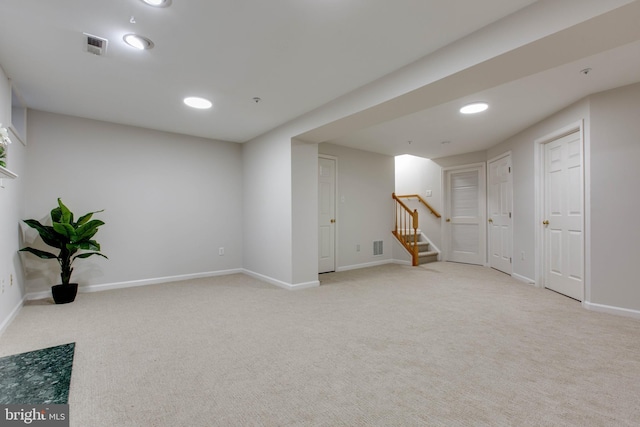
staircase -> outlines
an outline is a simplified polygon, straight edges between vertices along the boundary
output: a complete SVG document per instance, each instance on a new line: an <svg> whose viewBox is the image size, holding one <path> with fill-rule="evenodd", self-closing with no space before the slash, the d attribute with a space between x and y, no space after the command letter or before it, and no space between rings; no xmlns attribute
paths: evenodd
<svg viewBox="0 0 640 427"><path fill-rule="evenodd" d="M396 201L395 212L395 227L392 233L409 253L412 258L412 265L415 266L426 263L437 261L439 253L437 250L432 250L430 243L424 234L418 229L419 225L419 217L417 209L412 210L400 199L405 198L416 198L428 208L436 217L440 218L440 214L435 211L428 203L418 195L411 195L397 196L394 192L391 197Z"/></svg>
<svg viewBox="0 0 640 427"><path fill-rule="evenodd" d="M439 252L433 248L432 248L430 243L425 236L420 230L418 230L416 235L418 240L417 242L418 252L418 265L434 262L438 261ZM409 242L413 242L415 239L413 233L402 233L404 239Z"/></svg>

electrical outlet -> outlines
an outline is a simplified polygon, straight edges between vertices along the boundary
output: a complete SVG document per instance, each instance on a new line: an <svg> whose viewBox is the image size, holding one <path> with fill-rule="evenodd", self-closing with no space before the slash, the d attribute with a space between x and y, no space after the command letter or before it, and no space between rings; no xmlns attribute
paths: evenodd
<svg viewBox="0 0 640 427"><path fill-rule="evenodd" d="M225 252L225 248L224 247L220 247L219 250L219 256L224 256Z"/></svg>
<svg viewBox="0 0 640 427"><path fill-rule="evenodd" d="M13 285L13 276L14 275L10 274L10 287L14 286Z"/></svg>
<svg viewBox="0 0 640 427"><path fill-rule="evenodd" d="M356 247L356 252L360 252L360 244L357 244Z"/></svg>
<svg viewBox="0 0 640 427"><path fill-rule="evenodd" d="M525 258L525 253L523 250L521 253L521 260L523 260L524 262Z"/></svg>
<svg viewBox="0 0 640 427"><path fill-rule="evenodd" d="M432 197L432 190L426 190L425 192L425 196L428 197Z"/></svg>

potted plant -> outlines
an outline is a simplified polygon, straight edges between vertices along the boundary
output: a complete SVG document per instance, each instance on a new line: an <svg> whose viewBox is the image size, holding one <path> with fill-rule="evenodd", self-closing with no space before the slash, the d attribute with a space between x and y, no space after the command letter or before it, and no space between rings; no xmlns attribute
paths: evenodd
<svg viewBox="0 0 640 427"><path fill-rule="evenodd" d="M91 219L93 215L102 211L91 212L84 215L74 222L74 215L63 203L58 197L58 207L54 208L50 213L52 225L44 225L34 219L23 220L27 225L37 230L43 241L48 245L59 250L57 255L49 252L30 247L21 248L20 251L29 252L43 259L56 259L60 265L62 283L52 286L52 294L56 304L62 304L74 301L77 293L78 283L69 283L73 271L72 264L77 258L86 258L96 255L108 258L100 252L100 244L91 238L97 233L99 227L105 223L101 220ZM91 252L78 252L87 250Z"/></svg>

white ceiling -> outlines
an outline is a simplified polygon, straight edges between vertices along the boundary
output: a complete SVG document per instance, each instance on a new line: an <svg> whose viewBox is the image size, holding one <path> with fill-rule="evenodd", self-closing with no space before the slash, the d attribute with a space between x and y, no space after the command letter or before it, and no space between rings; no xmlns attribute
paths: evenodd
<svg viewBox="0 0 640 427"><path fill-rule="evenodd" d="M411 114L366 128L330 141L335 144L390 155L410 154L428 158L436 158L488 149L514 135L554 113L591 94L640 81L640 40L614 49L519 79ZM473 101L486 101L491 107L486 111L476 115L468 116L459 113L459 108ZM586 75L581 71L588 68L592 69Z"/></svg>
<svg viewBox="0 0 640 427"><path fill-rule="evenodd" d="M0 63L26 104L30 108L228 141L245 142L363 85L385 75L534 2L530 0L198 0L174 0L169 8L152 8L137 0L1 0L0 5ZM99 57L83 51L83 32L109 39L106 57ZM122 37L127 32L136 32L153 40L155 47L148 51L136 51L123 44ZM216 104L212 110L196 111L184 106L181 100L191 94L210 98ZM263 100L256 105L252 97L259 97ZM129 23L134 15L136 24Z"/></svg>
<svg viewBox="0 0 640 427"><path fill-rule="evenodd" d="M169 8L152 8L137 0L0 0L0 64L29 108L227 141L245 142L399 69L514 12L536 2L532 0L312 0L174 0ZM640 41L606 49L596 46L585 58L566 60L554 57L591 39L590 44L612 31L610 21L607 25L584 27L592 34L575 32L556 51L541 50L545 65L530 73L520 70L481 90L474 89L474 73L467 73L466 80L445 81L439 89L459 94L461 81L469 91L412 110L411 114L331 136L329 142L390 155L409 153L432 158L486 149L591 93L640 81ZM83 51L83 31L109 39L107 54L102 58ZM132 31L153 39L155 46L151 51L138 52L123 44L122 36ZM458 108L467 101L484 100L492 105L486 113L471 117L458 114ZM216 104L212 110L195 111L183 105L181 99L192 94L209 98ZM327 132L309 133L309 141L326 141ZM541 0L542 6L565 0ZM579 72L588 66L593 70L586 76ZM251 98L260 97L262 101L256 104ZM508 63L496 61L497 67Z"/></svg>

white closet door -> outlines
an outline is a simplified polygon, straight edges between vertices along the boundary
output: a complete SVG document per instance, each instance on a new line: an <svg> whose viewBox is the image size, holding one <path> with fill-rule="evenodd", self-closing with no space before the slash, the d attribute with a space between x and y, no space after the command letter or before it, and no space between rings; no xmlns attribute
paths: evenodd
<svg viewBox="0 0 640 427"><path fill-rule="evenodd" d="M508 274L512 274L512 188L511 155L507 154L488 163L488 221L489 265L493 268Z"/></svg>
<svg viewBox="0 0 640 427"><path fill-rule="evenodd" d="M545 228L544 235L545 260L544 279L546 287L582 302L584 294L584 246L582 142L578 131L545 144L544 151L544 190L545 218L543 224Z"/></svg>
<svg viewBox="0 0 640 427"><path fill-rule="evenodd" d="M447 239L447 260L457 262L483 265L485 261L485 227L484 223L485 197L485 180L484 165L445 171L445 175L447 203L447 212L445 226L445 231Z"/></svg>
<svg viewBox="0 0 640 427"><path fill-rule="evenodd" d="M318 238L319 246L319 273L323 273L335 271L335 214L336 208L335 204L336 178L336 159L320 157L318 167L318 202L319 212L318 216L319 224Z"/></svg>

